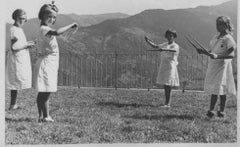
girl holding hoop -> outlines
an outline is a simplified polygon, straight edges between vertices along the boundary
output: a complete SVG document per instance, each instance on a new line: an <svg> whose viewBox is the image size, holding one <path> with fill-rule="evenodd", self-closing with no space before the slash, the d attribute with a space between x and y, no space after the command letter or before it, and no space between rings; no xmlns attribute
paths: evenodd
<svg viewBox="0 0 240 147"><path fill-rule="evenodd" d="M171 93L172 87L176 87L179 86L179 80L177 68L178 62L177 57L178 59L179 51L179 46L174 40L177 36L177 35L176 31L172 29L168 29L165 33L165 37L167 40L167 42L157 45L153 42L147 37L145 37L146 42L154 48L158 48L161 53L161 61L157 78L156 83L162 85L164 85L165 95L166 100L165 101L165 105L162 106L168 108L170 107Z"/></svg>
<svg viewBox="0 0 240 147"><path fill-rule="evenodd" d="M52 122L54 121L50 115L49 114L49 97L51 92L56 92L57 90L57 82L59 63L59 49L56 37L71 29L78 27L77 23L73 23L64 27L62 27L56 30L51 28L51 26L55 23L56 19L56 16L58 12L58 8L53 3L51 4L46 4L42 6L39 12L38 18L39 18L41 23L40 28L40 33L38 37L38 39L39 47L40 51L38 55L38 58L34 72L35 73L34 82L34 86L35 88L38 92L37 100L37 104L39 116L39 122L43 121L46 122Z"/></svg>

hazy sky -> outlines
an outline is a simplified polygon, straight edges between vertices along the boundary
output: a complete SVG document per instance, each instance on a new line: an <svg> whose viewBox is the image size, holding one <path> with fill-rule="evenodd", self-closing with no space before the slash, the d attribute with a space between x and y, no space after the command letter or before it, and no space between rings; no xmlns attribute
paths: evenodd
<svg viewBox="0 0 240 147"><path fill-rule="evenodd" d="M132 15L140 12L147 9L167 9L165 10L171 9L186 8L195 7L201 5L216 5L230 0L55 0L55 4L57 5L60 10L60 13L66 14L70 13L83 14L98 14L116 12L120 12ZM24 9L27 13L29 19L30 18L37 17L38 12L41 6L45 3L50 3L52 0L5 0L6 9L5 13L7 22L12 22L11 17L12 12L16 9L20 8Z"/></svg>

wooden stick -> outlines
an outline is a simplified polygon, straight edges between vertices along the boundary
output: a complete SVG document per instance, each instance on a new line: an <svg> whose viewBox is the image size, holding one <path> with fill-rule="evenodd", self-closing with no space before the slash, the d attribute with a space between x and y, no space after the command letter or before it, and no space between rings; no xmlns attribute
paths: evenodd
<svg viewBox="0 0 240 147"><path fill-rule="evenodd" d="M149 50L149 49L145 51L163 51L160 49L151 49Z"/></svg>
<svg viewBox="0 0 240 147"><path fill-rule="evenodd" d="M190 35L189 35L200 47L204 50L208 52L208 50L198 41L193 37Z"/></svg>
<svg viewBox="0 0 240 147"><path fill-rule="evenodd" d="M190 44L197 50L198 48L190 39L190 37L189 39L186 35L185 37Z"/></svg>
<svg viewBox="0 0 240 147"><path fill-rule="evenodd" d="M202 53L208 56L210 56L210 54L206 48L199 42L191 36L189 35L194 42L192 42L188 36L185 36L185 38L189 41L190 45L191 43L193 47L194 46L196 49L196 50L200 49L204 52ZM197 45L201 46L198 48Z"/></svg>

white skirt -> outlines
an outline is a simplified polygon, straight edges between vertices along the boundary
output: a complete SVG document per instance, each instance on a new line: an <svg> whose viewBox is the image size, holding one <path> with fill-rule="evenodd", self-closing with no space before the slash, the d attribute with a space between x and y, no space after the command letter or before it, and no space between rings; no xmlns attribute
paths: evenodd
<svg viewBox="0 0 240 147"><path fill-rule="evenodd" d="M157 77L156 83L162 85L174 86L175 87L179 86L179 78L178 74L177 65L175 62L161 62L159 69L159 71Z"/></svg>
<svg viewBox="0 0 240 147"><path fill-rule="evenodd" d="M59 63L59 56L58 54L54 56L52 55L45 56L44 58L39 58L36 63L34 70L33 79L33 87L39 92L56 92L57 90L58 73Z"/></svg>
<svg viewBox="0 0 240 147"><path fill-rule="evenodd" d="M234 81L233 73L232 68L231 59L224 59L226 60L220 59L216 59L214 60L210 59L208 66L207 73L205 79L204 87L204 91L210 94L220 95L224 95L229 94L236 95L236 89Z"/></svg>
<svg viewBox="0 0 240 147"><path fill-rule="evenodd" d="M9 52L8 56L7 57L6 76L6 88L12 90L16 90L27 89L32 87L32 71L31 64L30 55L28 50L22 50L15 53Z"/></svg>

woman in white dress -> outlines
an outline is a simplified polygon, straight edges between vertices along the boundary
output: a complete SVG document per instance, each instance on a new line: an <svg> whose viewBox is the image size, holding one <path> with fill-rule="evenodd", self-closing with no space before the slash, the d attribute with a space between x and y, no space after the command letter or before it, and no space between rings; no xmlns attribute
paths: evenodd
<svg viewBox="0 0 240 147"><path fill-rule="evenodd" d="M225 114L224 111L226 103L226 96L227 94L236 95L236 91L233 74L232 67L232 58L234 58L234 51L236 48L236 44L232 36L231 36L233 28L233 26L231 22L229 17L225 16L221 16L217 18L216 23L216 28L219 33L218 35L214 36L210 43L210 51L211 55L209 59L207 73L205 79L204 89L207 93L211 94L210 108L207 112L207 117L211 118L215 115L214 110L218 97L219 94L220 98L220 109L217 113L218 118L224 118ZM200 49L198 53L201 53Z"/></svg>
<svg viewBox="0 0 240 147"><path fill-rule="evenodd" d="M41 7L38 17L39 18L41 23L39 36L38 39L38 49L39 54L38 55L38 59L35 66L34 73L34 79L33 83L34 88L38 91L37 101L37 105L39 114L39 121L52 122L54 121L50 115L49 114L49 97L51 92L56 92L57 90L57 83L59 63L59 51L58 44L56 38L56 36L60 35L69 30L78 27L76 23L71 24L61 28L55 30L50 27L51 26L55 23L58 10L58 8L53 4L46 4Z"/></svg>
<svg viewBox="0 0 240 147"><path fill-rule="evenodd" d="M29 51L35 44L34 41L27 41L23 30L22 27L27 20L27 16L25 11L21 9L17 9L13 12L12 17L13 21L14 19L14 23L10 30L11 49L9 50L7 58L6 71L6 88L11 90L11 100L9 110L13 110L19 108L17 104L16 105L17 95L17 91L23 89L27 89L32 87L32 73L30 56Z"/></svg>
<svg viewBox="0 0 240 147"><path fill-rule="evenodd" d="M177 36L177 34L175 30L169 29L165 32L165 38L166 38L168 42L167 42L157 45L151 41L148 37L145 37L146 42L150 44L153 48L158 48L161 53L161 61L157 78L156 83L161 84L159 85L164 85L165 95L165 99L166 97L165 105L162 107L170 107L171 91L172 87L176 87L179 86L179 80L177 68L178 63L177 59L179 54L179 45L174 42L174 40Z"/></svg>

